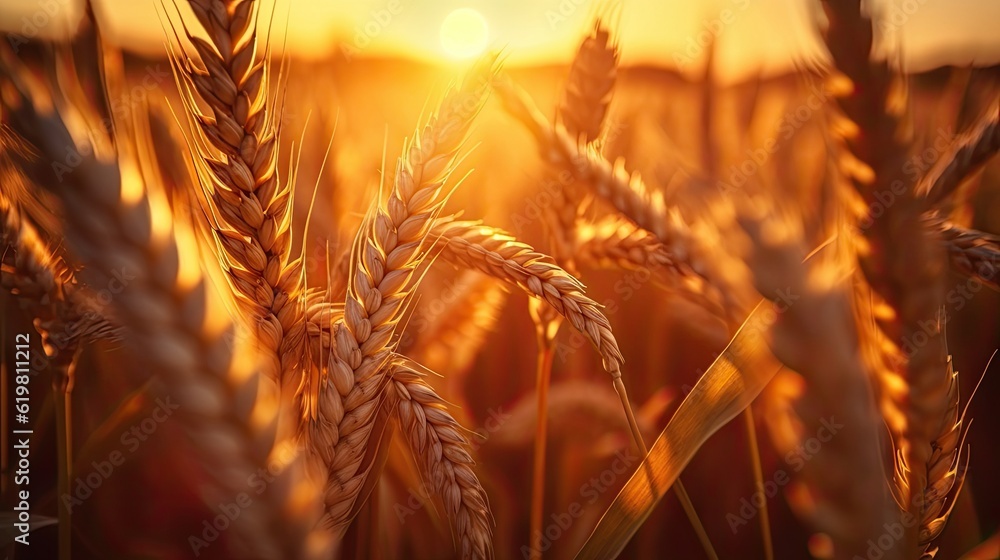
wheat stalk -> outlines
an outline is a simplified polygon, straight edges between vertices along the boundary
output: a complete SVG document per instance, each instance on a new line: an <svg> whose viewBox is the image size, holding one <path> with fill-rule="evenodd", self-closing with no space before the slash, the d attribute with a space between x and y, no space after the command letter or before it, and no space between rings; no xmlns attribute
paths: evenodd
<svg viewBox="0 0 1000 560"><path fill-rule="evenodd" d="M392 388L396 397L396 413L403 433L417 462L421 467L425 479L440 496L459 542L458 550L463 558L485 560L493 557L491 537L491 517L485 491L473 471L474 462L468 451L469 441L461 432L462 428L448 412L444 402L424 380L417 370L403 363L394 366L392 376Z"/></svg>
<svg viewBox="0 0 1000 560"><path fill-rule="evenodd" d="M842 127L845 144L855 161L845 161L844 170L856 192L855 207L865 219L858 242L858 262L866 280L875 293L875 321L886 339L879 347L889 363L879 359L874 365L884 388L883 412L901 450L899 490L901 506L914 515L920 515L920 495L936 481L929 479L928 463L932 455L931 443L947 407L948 377L941 350L943 342L939 328L926 329L924 325L936 325L943 294L943 255L938 241L922 220L925 203L912 180L903 174L909 139L897 110L902 105L891 81L891 72L886 61L870 61L874 25L861 11L860 0L824 3L830 23L825 41L837 68L851 85L839 84L836 100L849 122ZM887 384L888 379L899 374L905 382L906 395L895 394ZM909 529L904 537L904 550L916 550L917 532ZM887 192L898 193L891 204L883 204L878 199ZM914 344L915 337L927 338L923 344Z"/></svg>
<svg viewBox="0 0 1000 560"><path fill-rule="evenodd" d="M339 532L350 521L373 462L365 457L389 379L389 362L395 343L392 339L402 310L414 288L414 270L422 263L426 236L444 201L442 192L473 120L485 101L495 68L493 56L480 61L465 77L461 85L448 93L436 113L407 146L398 163L386 206L378 205L370 212L355 241L349 285L342 319L333 325L331 349L321 379L312 380L300 393L305 437L311 449L320 455L327 472L325 490L327 509L322 524ZM315 397L301 396L313 390Z"/></svg>
<svg viewBox="0 0 1000 560"><path fill-rule="evenodd" d="M623 359L609 322L596 303L585 295L583 285L553 262L551 258L536 252L532 247L520 242L501 230L474 222L442 221L433 231L442 241L442 257L460 266L467 266L516 286L532 297L545 301L593 344L601 356L605 370L609 373L621 400L637 446L642 447L641 433L629 403L621 372Z"/></svg>
<svg viewBox="0 0 1000 560"><path fill-rule="evenodd" d="M810 499L791 502L816 528L833 538L834 558L849 558L866 554L870 538L877 540L888 522L898 522L897 506L887 495L878 444L881 422L876 410L868 380L868 373L860 354L850 302L842 287L845 274L828 254L817 255L812 263L803 263L805 253L801 244L801 232L793 225L779 219L765 220L764 216L775 215L760 208L746 210L741 217L741 224L752 241L748 261L757 289L762 295L784 306L776 308L775 320L758 328L769 328L771 336L769 343L776 358L805 377L807 388L795 407L801 425L797 431L801 439L824 436L823 448L802 468L801 475L810 492ZM781 301L781 294L790 294L795 300Z"/></svg>
<svg viewBox="0 0 1000 560"><path fill-rule="evenodd" d="M585 38L572 62L562 102L557 111L556 120L564 123L566 130L584 144L599 136L610 98L617 69L617 50L610 43L609 33L598 20L593 36ZM548 421L548 390L551 380L555 338L561 325L560 315L550 306L537 299L530 299L529 312L535 324L538 349L536 379L538 417L533 458L533 477L529 527L531 558L540 558L544 498ZM578 187L560 182L552 204L544 213L544 222L555 261L572 275L579 276L575 262L576 224L582 209ZM645 446L641 440L636 443L640 449Z"/></svg>
<svg viewBox="0 0 1000 560"><path fill-rule="evenodd" d="M274 121L275 114L268 96L267 63L256 58L255 0L190 0L190 5L211 43L187 33L187 39L200 57L202 68L192 60L173 55L175 71L182 76L189 87L183 88L185 103L201 131L202 139L193 146L204 164L198 169L203 189L211 203L214 229L231 284L250 325L275 362L274 374L283 379L295 372L304 347L303 312L301 301L302 273L298 262L289 263L291 185L280 182L276 172L278 131ZM196 98L208 105L211 115L198 110Z"/></svg>
<svg viewBox="0 0 1000 560"><path fill-rule="evenodd" d="M170 213L161 205L155 205L129 153L128 138L118 137L118 161L98 160L89 147L76 144L59 115L43 104L41 113L19 86L17 97L4 97L5 110L15 131L32 144L47 161L58 161L68 150L81 158L68 177L38 181L76 211L66 214L66 240L76 259L85 266L80 275L91 285L107 285L114 271L126 271L134 276L112 303L125 328L123 332L133 350L146 359L150 370L163 380L167 393L180 401L177 416L212 482L201 489L201 497L210 508L247 490L247 478L266 462L273 447L276 416L275 403L266 393L257 396L258 372L234 358L231 348L232 330L223 316L208 314L213 302L197 268L183 265L178 255L191 248L183 230L172 227ZM324 553L322 541L306 538L312 523L311 493L304 481L295 478L295 462L278 477L275 483L232 523L247 556L274 558L302 558ZM23 162L29 176L44 177L49 165ZM6 77L17 86L18 78L7 69Z"/></svg>

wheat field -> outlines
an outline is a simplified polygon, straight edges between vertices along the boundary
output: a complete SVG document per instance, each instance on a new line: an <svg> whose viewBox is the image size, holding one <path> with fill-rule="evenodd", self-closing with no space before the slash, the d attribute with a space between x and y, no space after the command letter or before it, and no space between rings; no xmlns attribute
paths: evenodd
<svg viewBox="0 0 1000 560"><path fill-rule="evenodd" d="M347 43L322 56L300 56L286 44L296 33L278 7L263 0L184 0L156 3L157 54L124 48L104 20L109 3L84 3L79 25L60 37L34 36L12 19L0 45L0 370L1 374L0 547L10 560L51 559L653 558L1000 559L1000 486L994 353L1000 342L1000 167L1000 71L983 63L910 71L885 34L887 13L859 0L809 1L809 35L823 52L801 57L786 71L724 81L719 46L711 39L698 54L702 70L681 73L668 53L657 63L625 63L624 2L588 7L585 24L557 64L525 64L514 48L473 33L484 17L470 7L452 11L440 42L462 62L388 56ZM390 35L398 1L370 16Z"/></svg>

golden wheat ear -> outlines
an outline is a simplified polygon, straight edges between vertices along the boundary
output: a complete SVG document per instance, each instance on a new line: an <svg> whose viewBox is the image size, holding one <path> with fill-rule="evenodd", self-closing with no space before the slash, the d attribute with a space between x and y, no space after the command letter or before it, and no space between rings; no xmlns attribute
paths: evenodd
<svg viewBox="0 0 1000 560"><path fill-rule="evenodd" d="M84 289L76 283L75 276L66 263L52 252L31 223L23 217L18 208L0 194L0 222L4 252L10 262L3 263L3 275L0 286L19 297L22 307L29 311L34 318L47 356L51 359L57 358L64 367L81 342L100 340L119 340L121 333L110 310L97 309Z"/></svg>
<svg viewBox="0 0 1000 560"><path fill-rule="evenodd" d="M964 418L969 405L960 413L959 382L958 372L954 371L951 356L947 358L949 378L948 406L938 433L932 443L932 454L928 466L928 486L924 489L922 514L920 521L918 542L923 547L922 558L934 558L938 549L932 544L943 532L964 484L968 468L968 455L962 464L962 454L968 429Z"/></svg>
<svg viewBox="0 0 1000 560"><path fill-rule="evenodd" d="M479 60L456 87L452 88L439 105L438 110L407 144L397 164L387 202L376 201L355 238L343 315L331 328L331 348L323 362L316 388L317 415L313 418L309 398L300 398L299 407L303 421L302 437L325 471L324 491L327 508L322 524L336 533L343 532L356 512L360 493L374 469L374 456L367 452L377 417L384 406L391 375L391 357L398 342L397 327L403 310L411 299L420 277L415 273L424 261L429 247L428 234L446 199L445 188L474 119L485 102L498 63L493 55Z"/></svg>
<svg viewBox="0 0 1000 560"><path fill-rule="evenodd" d="M190 442L190 448L206 472L205 485L197 490L208 508L246 492L249 477L272 458L278 412L274 397L260 383L259 371L246 354L236 356L232 347L235 333L203 279L199 267L181 259L192 243L190 233L172 223L167 205L153 183L147 185L131 155L127 131L119 131L117 159L98 159L91 148L77 143L58 114L49 106L36 107L23 89L18 88L17 72L3 68L3 110L13 129L30 143L46 162L59 161L68 151L79 156L79 163L62 178L38 182L75 210L66 214L66 240L75 265L83 266L79 277L91 285L107 285L117 272L130 280L111 303L121 321L125 343L144 360L148 371L163 380L165 395L176 399L179 408L175 414ZM232 526L241 557L294 558L327 557L324 536L310 533L318 513L314 491L299 470L300 460L293 460L252 506L244 510Z"/></svg>
<svg viewBox="0 0 1000 560"><path fill-rule="evenodd" d="M945 246L951 269L971 279L975 279L995 289L1000 291L1000 279L998 279L998 267L1000 267L1000 237L970 228L965 228L944 220L930 219L930 223L940 232L941 241Z"/></svg>
<svg viewBox="0 0 1000 560"><path fill-rule="evenodd" d="M172 52L173 67L178 77L188 115L200 134L189 140L189 148L200 157L198 172L209 221L216 235L218 255L248 326L267 350L274 363L273 377L298 384L295 375L305 347L302 296L302 269L290 259L292 186L278 177L278 114L268 92L270 63L257 57L257 4L254 0L190 0L190 5L210 42L194 37L185 28L186 40L197 54L199 62ZM198 106L199 100L208 108L207 112Z"/></svg>
<svg viewBox="0 0 1000 560"><path fill-rule="evenodd" d="M390 390L395 393L396 418L413 455L421 469L425 482L431 486L441 500L458 542L457 548L464 560L487 560L493 558L492 531L491 527L493 523L486 493L474 471L474 462L469 452L469 439L462 433L463 429L447 410L446 403L424 380L423 368L405 358L394 365Z"/></svg>
<svg viewBox="0 0 1000 560"><path fill-rule="evenodd" d="M620 53L617 45L607 24L599 19L595 23L593 31L582 41L572 62L563 95L557 110L557 119L573 137L582 137L585 142L594 141L600 136L611 99L616 80Z"/></svg>

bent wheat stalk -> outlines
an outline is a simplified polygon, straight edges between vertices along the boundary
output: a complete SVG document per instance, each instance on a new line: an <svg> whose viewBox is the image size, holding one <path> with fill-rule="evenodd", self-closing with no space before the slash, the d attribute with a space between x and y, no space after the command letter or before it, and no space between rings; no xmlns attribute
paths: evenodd
<svg viewBox="0 0 1000 560"><path fill-rule="evenodd" d="M624 361L608 320L600 310L598 304L585 295L583 285L555 264L550 257L535 252L533 248L516 240L501 230L482 225L476 222L446 221L436 226L433 233L441 239L442 258L462 266L467 266L516 286L531 296L543 300L550 305L595 346L602 358L605 370L611 375L626 414L637 445L643 447L642 440L622 379L621 365Z"/></svg>
<svg viewBox="0 0 1000 560"><path fill-rule="evenodd" d="M590 188L636 225L651 232L666 248L672 259L702 277L707 285L718 291L720 297L725 304L729 321L739 324L745 314L746 302L739 301L736 290L727 289L731 281L706 255L705 245L716 232L706 224L699 234L703 239L696 238L693 230L676 209L669 208L662 193L649 188L639 174L627 172L621 159L611 163L591 145L582 145L570 136L562 126L549 124L526 93L505 77L495 81L494 86L507 111L524 124L535 137L543 156L550 164L570 172L576 180Z"/></svg>
<svg viewBox="0 0 1000 560"><path fill-rule="evenodd" d="M593 35L583 41L572 63L563 98L557 113L557 120L563 122L568 132L582 142L587 143L597 138L600 133L612 92L617 66L617 50L610 42L610 35L598 19ZM548 396L555 350L553 344L562 322L560 316L549 306L537 299L530 299L529 311L535 325L538 352L536 370L537 408L538 417L533 458L533 477L529 529L531 558L541 558L542 520L544 512L545 474L548 422ZM579 276L575 263L576 223L581 212L578 189L572 185L561 183L554 197L554 202L544 214L551 251L556 262L571 274Z"/></svg>
<svg viewBox="0 0 1000 560"><path fill-rule="evenodd" d="M667 289L676 289L696 302L717 317L725 317L725 310L715 290L685 265L674 260L664 245L650 232L629 222L613 216L594 223L578 223L576 253L579 262L590 266L628 271L640 270L652 274L655 282Z"/></svg>

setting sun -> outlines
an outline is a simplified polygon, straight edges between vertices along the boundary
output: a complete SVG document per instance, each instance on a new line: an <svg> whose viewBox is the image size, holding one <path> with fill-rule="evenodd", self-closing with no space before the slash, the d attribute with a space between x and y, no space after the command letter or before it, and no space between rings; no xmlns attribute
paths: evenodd
<svg viewBox="0 0 1000 560"><path fill-rule="evenodd" d="M469 8L463 8L451 12L442 23L440 33L441 45L446 54L455 58L468 58L482 53L487 45L489 32L487 22L481 13Z"/></svg>

